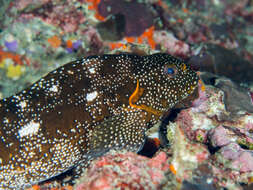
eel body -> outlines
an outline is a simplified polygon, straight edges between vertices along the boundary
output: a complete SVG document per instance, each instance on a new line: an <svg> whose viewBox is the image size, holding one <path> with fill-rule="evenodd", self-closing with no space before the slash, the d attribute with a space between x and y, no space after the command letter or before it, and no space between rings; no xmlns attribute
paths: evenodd
<svg viewBox="0 0 253 190"><path fill-rule="evenodd" d="M145 131L159 121L164 113L178 102L192 93L197 86L198 80L197 74L181 61L167 54L158 54L142 56L128 54L93 56L69 63L51 72L26 89L16 95L0 100L0 189L17 189L26 187L58 175L76 166L81 166L89 160L102 155L111 149L126 149L132 151L138 151L143 145L145 138Z"/></svg>

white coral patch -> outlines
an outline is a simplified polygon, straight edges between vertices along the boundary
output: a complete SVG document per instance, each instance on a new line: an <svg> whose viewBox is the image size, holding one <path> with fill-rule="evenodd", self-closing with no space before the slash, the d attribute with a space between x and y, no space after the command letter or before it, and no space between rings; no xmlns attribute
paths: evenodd
<svg viewBox="0 0 253 190"><path fill-rule="evenodd" d="M38 130L39 130L40 124L33 121L30 122L21 128L18 132L19 136L22 137L30 135L34 135L37 134Z"/></svg>
<svg viewBox="0 0 253 190"><path fill-rule="evenodd" d="M93 101L97 96L98 95L97 91L93 91L95 92L88 93L86 96L87 101L90 102L88 101Z"/></svg>

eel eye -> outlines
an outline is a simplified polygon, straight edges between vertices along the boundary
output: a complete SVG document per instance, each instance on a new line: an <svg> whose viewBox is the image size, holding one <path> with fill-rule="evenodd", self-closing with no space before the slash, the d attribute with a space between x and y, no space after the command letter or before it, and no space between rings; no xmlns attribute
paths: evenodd
<svg viewBox="0 0 253 190"><path fill-rule="evenodd" d="M164 74L168 76L170 78L176 77L175 76L177 73L177 68L175 66L171 65L165 65L164 68Z"/></svg>
<svg viewBox="0 0 253 190"><path fill-rule="evenodd" d="M167 74L174 74L175 72L173 68L167 68Z"/></svg>

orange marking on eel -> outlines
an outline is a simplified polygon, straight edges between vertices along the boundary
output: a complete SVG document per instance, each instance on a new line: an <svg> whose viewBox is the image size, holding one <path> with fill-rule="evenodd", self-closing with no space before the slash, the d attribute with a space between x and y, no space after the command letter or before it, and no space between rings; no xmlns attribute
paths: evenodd
<svg viewBox="0 0 253 190"><path fill-rule="evenodd" d="M187 68L185 64L181 64L183 65L181 67L184 72Z"/></svg>
<svg viewBox="0 0 253 190"><path fill-rule="evenodd" d="M131 96L130 96L129 100L129 104L132 108L136 108L139 109L144 110L153 114L156 115L160 116L162 113L161 111L153 109L152 107L149 107L143 104L139 105L136 105L135 102L137 102L139 98L140 98L143 93L144 89L139 87L139 80L137 80L137 85L135 90Z"/></svg>

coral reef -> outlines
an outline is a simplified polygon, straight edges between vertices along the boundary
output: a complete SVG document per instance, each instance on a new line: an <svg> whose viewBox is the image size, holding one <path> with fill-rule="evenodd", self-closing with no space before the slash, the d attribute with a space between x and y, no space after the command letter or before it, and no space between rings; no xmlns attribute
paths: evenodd
<svg viewBox="0 0 253 190"><path fill-rule="evenodd" d="M112 189L151 189L157 189L165 178L165 171L169 170L169 166L166 160L166 155L163 151L151 159L145 157L139 156L134 153L128 152L120 152L110 151L108 154L100 158L93 162L76 184L75 189L80 190L89 190Z"/></svg>
<svg viewBox="0 0 253 190"><path fill-rule="evenodd" d="M216 188L220 187L239 188L241 183L251 183L252 171L252 158L253 154L252 149L252 145L253 139L251 133L253 121L253 115L247 111L246 111L243 100L241 103L240 109L233 109L233 115L230 111L232 110L226 108L225 102L231 101L225 94L225 92L211 85L205 85L205 89L201 88L202 84L201 82L199 90L199 98L193 102L193 107L180 112L175 121L175 123L171 123L168 128L175 128L175 138L172 142L172 147L174 148L179 146L183 142L182 140L178 141L177 136L181 133L186 135L187 139L194 142L198 142L198 146L202 146L202 152L200 148L195 148L194 150L202 153L200 158L205 158L205 162L210 170L211 175L216 184ZM187 170L186 164L181 168L176 166L181 166L184 164L176 164L179 162L185 157L187 162L198 159L187 156L187 151L189 151L196 157L199 155L189 148L194 146L192 144L186 148L176 148L176 150L183 150L182 155L177 158L177 154L173 153L172 163L174 163L176 170L178 170L186 176L181 175L181 180L192 181L194 177L191 179L184 170ZM226 91L234 93L238 95L243 93L248 96L248 91L242 91L233 89L232 85L226 85ZM196 165L194 169L201 165L201 160L195 161ZM179 133L178 129L184 131ZM252 105L246 105L252 108ZM174 125L177 125L176 130ZM231 107L234 104L230 104Z"/></svg>
<svg viewBox="0 0 253 190"><path fill-rule="evenodd" d="M41 0L7 0L1 2L0 11L0 98L8 97L27 87L50 71L68 62L85 56L109 53L128 52L140 54L148 54L156 52L165 52L183 58L193 68L198 71L202 82L199 83L198 98L191 102L177 106L166 115L160 125L167 126L165 137L167 142L160 142L157 138L163 139L161 134L155 136L154 140L148 138L146 146L140 154L152 157L148 158L128 152L113 152L92 162L84 174L87 178L83 178L76 187L81 188L95 188L96 182L101 182L99 188L123 187L128 188L134 186L167 189L251 189L253 185L253 138L252 134L253 128L253 47L252 42L253 4L251 0L231 1L216 0L194 1L173 0L169 1L155 0L69 0L63 1ZM31 189L74 189L72 185L61 185L64 178L35 186ZM121 174L127 174L127 172L135 173L124 178ZM162 129L157 128L156 134Z"/></svg>

